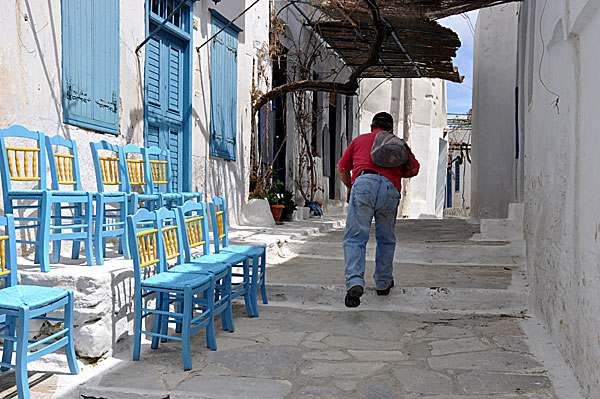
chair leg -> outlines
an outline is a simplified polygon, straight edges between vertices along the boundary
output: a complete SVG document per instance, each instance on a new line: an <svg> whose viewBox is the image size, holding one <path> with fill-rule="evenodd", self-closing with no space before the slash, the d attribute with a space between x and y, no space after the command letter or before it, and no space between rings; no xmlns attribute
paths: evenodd
<svg viewBox="0 0 600 399"><path fill-rule="evenodd" d="M189 290L186 290L183 296L184 305L183 306L182 329L182 353L184 368L184 370L189 370L192 368L191 355L190 339L191 325L192 301L192 296ZM208 331L207 334L208 337Z"/></svg>
<svg viewBox="0 0 600 399"><path fill-rule="evenodd" d="M249 259L245 259L243 265L243 270L244 278L243 276L244 292L244 301L247 313L249 317L254 317L254 309L252 305L252 301L250 289Z"/></svg>
<svg viewBox="0 0 600 399"><path fill-rule="evenodd" d="M156 313L154 317L154 322L153 333L161 333L162 331L163 319L163 315ZM155 301L156 299L156 305L155 307L158 312L164 310L163 299L163 293L157 291ZM151 348L154 349L158 348L160 338L153 335L152 340Z"/></svg>
<svg viewBox="0 0 600 399"><path fill-rule="evenodd" d="M10 340L4 340L3 345L3 349L2 362L10 364L12 359L12 354L14 350L14 342ZM16 327L16 318L13 316L7 316L6 322L8 326L7 336L11 337L15 337ZM9 369L8 367L1 367L0 370L5 371Z"/></svg>
<svg viewBox="0 0 600 399"><path fill-rule="evenodd" d="M53 241L53 257L52 262L55 263L61 262L60 261L62 242L61 240ZM62 208L60 203L53 204L55 220L55 225L58 226L62 225ZM50 224L52 219L46 219ZM75 241L73 244L75 245ZM45 248L47 247L42 247Z"/></svg>
<svg viewBox="0 0 600 399"><path fill-rule="evenodd" d="M214 324L215 315L214 314L214 302L215 282L213 278L209 288L205 295L207 299L207 307L206 311L210 312L209 322L206 327L206 333L207 347L212 350L216 350L217 348L215 333Z"/></svg>
<svg viewBox="0 0 600 399"><path fill-rule="evenodd" d="M256 255L252 257L252 275L250 281L250 296L254 313L254 317L258 317L259 315L257 300L258 283L259 273L259 257L260 256Z"/></svg>
<svg viewBox="0 0 600 399"><path fill-rule="evenodd" d="M95 265L95 260L93 254L93 216L92 218L93 211L93 207L92 194L88 192L88 200L85 205L85 222L87 226L86 231L87 233L85 241L85 254L88 265ZM83 203L81 206L83 207Z"/></svg>
<svg viewBox="0 0 600 399"><path fill-rule="evenodd" d="M75 215L74 223L82 223L81 219L83 214L82 210L83 204L77 202L74 206L74 217ZM80 254L80 250L81 242L80 240L74 240L72 246L72 250L71 259L78 259ZM83 230L79 229L73 229L73 233L78 233ZM89 265L89 259L88 262Z"/></svg>
<svg viewBox="0 0 600 399"><path fill-rule="evenodd" d="M38 241L38 245L41 246L40 251L40 268L42 272L50 272L50 264L49 251L44 249L49 248L50 234L51 201L51 193L45 192L41 201L40 230L40 236Z"/></svg>
<svg viewBox="0 0 600 399"><path fill-rule="evenodd" d="M95 258L96 264L100 265L104 264L103 253L103 238L102 236L104 220L104 199L102 195L95 196L96 208L95 223L94 244Z"/></svg>
<svg viewBox="0 0 600 399"><path fill-rule="evenodd" d="M79 367L78 367L74 348L73 327L73 318L74 300L74 296L73 291L69 290L68 294L69 298L69 302L65 305L64 316L64 325L68 330L67 334L68 342L65 348L69 368L71 374L75 375L79 374Z"/></svg>
<svg viewBox="0 0 600 399"><path fill-rule="evenodd" d="M136 290L135 297L135 314L134 337L133 360L135 361L139 360L140 354L141 339L142 307L142 290Z"/></svg>
<svg viewBox="0 0 600 399"><path fill-rule="evenodd" d="M184 304L182 302L178 301L177 303L176 301L176 308L178 313L182 313L183 311ZM178 333L182 333L182 323L177 323L176 325L175 332Z"/></svg>
<svg viewBox="0 0 600 399"><path fill-rule="evenodd" d="M234 332L234 324L231 303L231 268L229 268L229 272L223 282L223 293L227 298L227 303L225 311L222 314L222 322L224 326L227 325L227 331Z"/></svg>
<svg viewBox="0 0 600 399"><path fill-rule="evenodd" d="M17 348L15 368L15 373L17 389L19 399L25 398L29 398L30 396L27 371L27 353L29 330L29 309L25 308L21 308L19 311L19 317L17 337Z"/></svg>
<svg viewBox="0 0 600 399"><path fill-rule="evenodd" d="M123 202L121 205L120 213L121 219L122 224L123 222L123 233L120 238L120 245L122 249L123 254L126 259L130 259L131 257L130 249L128 243L128 227L126 219L128 214L127 210L128 208L127 199L125 195L123 197Z"/></svg>
<svg viewBox="0 0 600 399"><path fill-rule="evenodd" d="M260 283L261 291L261 296L263 303L264 304L268 304L268 302L266 290L266 249L265 252L261 257L261 279Z"/></svg>

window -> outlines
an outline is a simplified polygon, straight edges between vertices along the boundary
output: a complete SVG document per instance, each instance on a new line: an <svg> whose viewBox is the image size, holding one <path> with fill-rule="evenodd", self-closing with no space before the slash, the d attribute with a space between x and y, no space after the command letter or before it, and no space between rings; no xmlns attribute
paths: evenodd
<svg viewBox="0 0 600 399"><path fill-rule="evenodd" d="M91 1L62 0L62 27L63 71L62 96L64 121L70 124L110 133L118 134L119 130L119 0Z"/></svg>
<svg viewBox="0 0 600 399"><path fill-rule="evenodd" d="M232 24L212 40L211 47L211 105L210 128L210 155L236 161L237 113L237 68L238 46L238 33L242 31ZM211 9L212 19L212 35L216 34L230 22L215 11Z"/></svg>

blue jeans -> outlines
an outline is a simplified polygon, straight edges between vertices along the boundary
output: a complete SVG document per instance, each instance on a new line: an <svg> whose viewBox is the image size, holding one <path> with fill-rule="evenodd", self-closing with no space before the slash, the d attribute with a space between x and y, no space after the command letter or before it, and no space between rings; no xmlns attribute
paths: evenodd
<svg viewBox="0 0 600 399"><path fill-rule="evenodd" d="M396 241L394 231L400 194L395 186L386 178L380 175L372 174L363 174L357 178L352 186L346 223L346 228L343 240L345 263L346 288L349 289L357 284L364 287L365 283L364 277L366 245L369 239L372 218L375 217L376 246L376 261L374 279L378 290L386 289L391 283L393 279L393 261Z"/></svg>

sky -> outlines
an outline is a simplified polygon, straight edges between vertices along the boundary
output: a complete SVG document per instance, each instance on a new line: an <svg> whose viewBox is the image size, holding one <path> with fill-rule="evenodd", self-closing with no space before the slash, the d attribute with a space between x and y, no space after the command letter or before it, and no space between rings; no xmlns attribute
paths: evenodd
<svg viewBox="0 0 600 399"><path fill-rule="evenodd" d="M454 65L458 67L459 73L465 77L462 84L447 81L447 113L466 113L471 109L473 78L473 33L470 28L469 23L463 15L469 18L474 30L477 18L478 11L472 11L461 15L456 15L439 20L439 23L453 30L458 34L462 44L457 53L457 57L453 59Z"/></svg>

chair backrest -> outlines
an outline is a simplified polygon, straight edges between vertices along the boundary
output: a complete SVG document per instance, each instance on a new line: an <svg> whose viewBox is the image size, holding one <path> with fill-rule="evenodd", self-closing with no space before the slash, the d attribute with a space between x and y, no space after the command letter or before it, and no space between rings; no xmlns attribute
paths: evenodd
<svg viewBox="0 0 600 399"><path fill-rule="evenodd" d="M228 232L228 221L225 198L217 196L213 196L213 200L209 205L210 209L213 234L214 250L215 253L219 253L221 248L229 247Z"/></svg>
<svg viewBox="0 0 600 399"><path fill-rule="evenodd" d="M141 148L133 144L127 144L122 150L125 169L127 171L125 179L125 188L127 192L132 193L134 187L140 187L145 193L150 194L151 192L148 188L148 183L151 179L146 162L145 148Z"/></svg>
<svg viewBox="0 0 600 399"><path fill-rule="evenodd" d="M182 230L178 215L176 210L170 210L164 207L162 207L156 211L158 231L160 232L159 240L163 249L162 254L162 260L165 270L169 267L168 262L173 259L175 259L177 264L183 263L183 255L181 251L182 243Z"/></svg>
<svg viewBox="0 0 600 399"><path fill-rule="evenodd" d="M74 191L81 191L81 184L77 148L75 140L68 140L56 134L54 137L45 136L46 150L48 157L50 167L52 183L52 189L56 190L60 190L62 186L66 185L71 187Z"/></svg>
<svg viewBox="0 0 600 399"><path fill-rule="evenodd" d="M0 280L4 280L4 287L8 287L17 285L17 263L16 240L15 228L13 214L8 214L5 216L0 216L0 224L4 229L3 233L0 237Z"/></svg>
<svg viewBox="0 0 600 399"><path fill-rule="evenodd" d="M127 216L129 240L129 244L132 254L134 266L135 281L138 286L142 279L142 269L151 266L155 266L154 274L162 272L164 268L162 261L163 257L161 253L162 249L159 238L156 212L151 212L144 208L140 208L134 215ZM147 276L153 274L151 269L143 274Z"/></svg>
<svg viewBox="0 0 600 399"><path fill-rule="evenodd" d="M22 126L15 125L5 129L0 130L0 165L3 193L6 203L6 195L13 189L12 182L35 182L36 189L42 190L46 190L46 174L45 137L43 132L32 132ZM18 142L18 146L7 142L7 138L14 142ZM31 143L31 146L23 146L27 142Z"/></svg>
<svg viewBox="0 0 600 399"><path fill-rule="evenodd" d="M147 190L151 193L155 194L158 193L172 193L172 173L170 160L171 158L170 150L163 149L153 146L145 149L146 159L146 164L150 171L151 178L148 182Z"/></svg>
<svg viewBox="0 0 600 399"><path fill-rule="evenodd" d="M121 161L123 157L121 147L103 140L96 143L91 142L90 144L95 171L98 192L105 192L108 186L116 187L118 191L124 191L125 186L124 181L124 170Z"/></svg>
<svg viewBox="0 0 600 399"><path fill-rule="evenodd" d="M204 202L198 202L191 200L187 200L182 206L177 208L179 219L179 224L181 227L181 240L186 262L192 261L192 249L202 246L203 255L209 254L210 250L208 218L206 206Z"/></svg>

